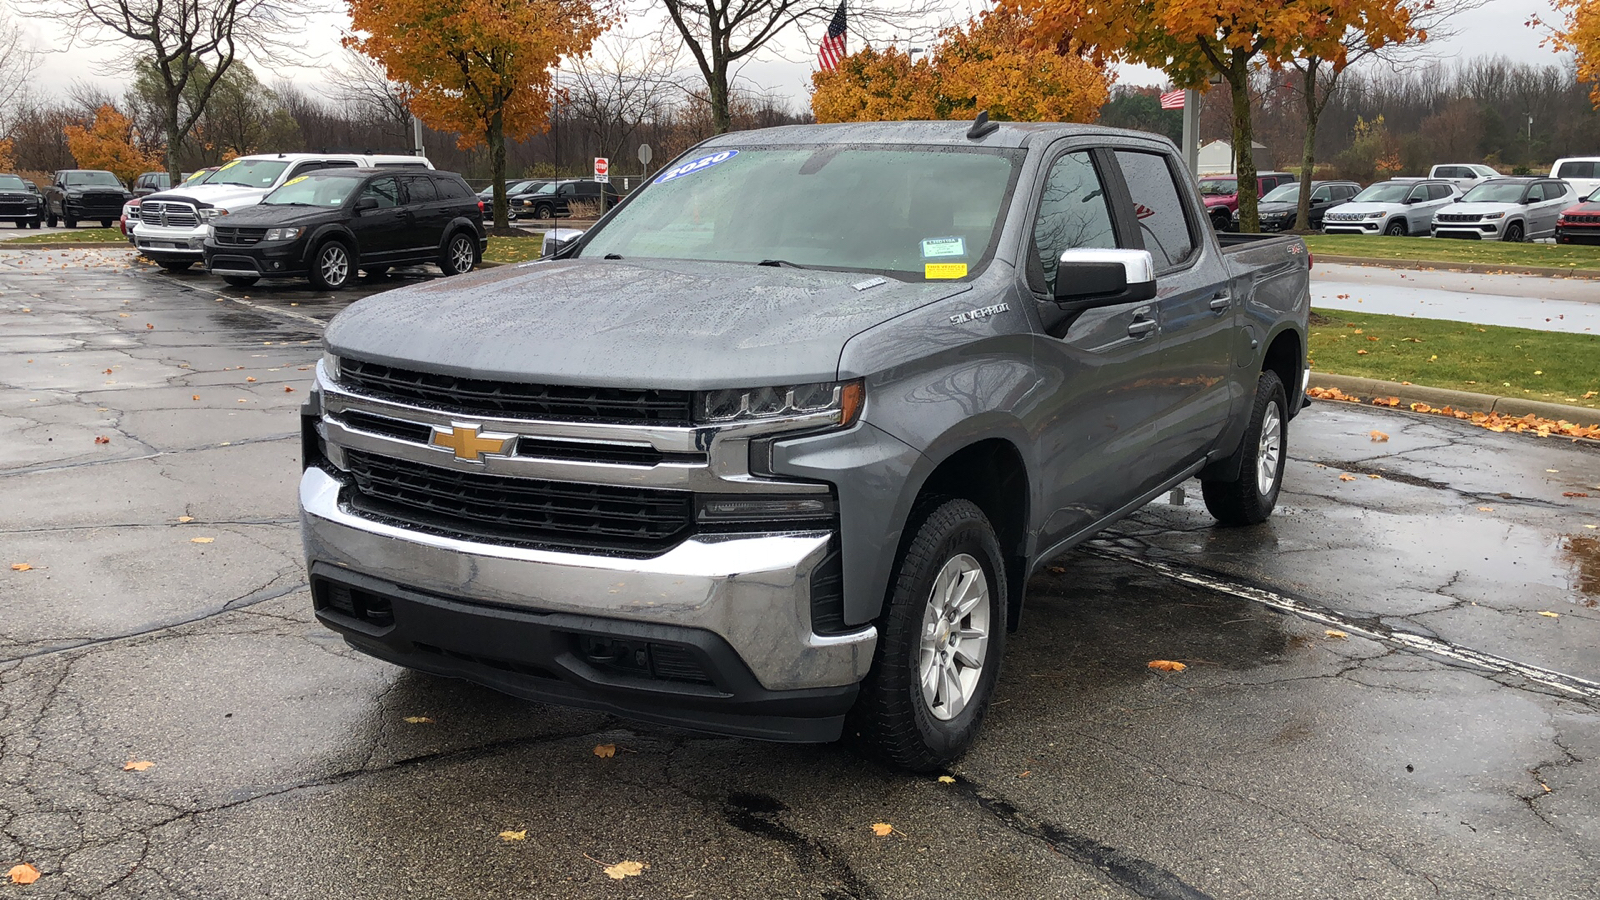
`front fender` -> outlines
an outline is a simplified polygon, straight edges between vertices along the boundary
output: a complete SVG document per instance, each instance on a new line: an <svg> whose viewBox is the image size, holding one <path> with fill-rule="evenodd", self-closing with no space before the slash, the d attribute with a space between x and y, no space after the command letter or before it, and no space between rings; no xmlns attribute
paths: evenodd
<svg viewBox="0 0 1600 900"><path fill-rule="evenodd" d="M312 264L314 255L323 242L331 237L339 238L352 248L354 263L358 265L361 253L359 243L352 232L346 227L337 223L328 223L315 227L305 243L302 258L302 264L308 267Z"/></svg>

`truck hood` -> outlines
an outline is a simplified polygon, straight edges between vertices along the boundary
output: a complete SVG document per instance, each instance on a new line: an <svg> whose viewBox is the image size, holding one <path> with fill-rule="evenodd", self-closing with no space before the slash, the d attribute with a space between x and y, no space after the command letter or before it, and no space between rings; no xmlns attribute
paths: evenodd
<svg viewBox="0 0 1600 900"><path fill-rule="evenodd" d="M318 223L342 213L341 207L327 207L291 205L265 205L257 203L215 220L213 224L262 227L275 226L292 226Z"/></svg>
<svg viewBox="0 0 1600 900"><path fill-rule="evenodd" d="M1336 212L1340 214L1363 214L1375 212L1391 213L1400 211L1405 208L1405 204L1381 202L1364 202L1358 203L1348 202L1330 208L1329 212Z"/></svg>
<svg viewBox="0 0 1600 900"><path fill-rule="evenodd" d="M326 330L326 344L333 353L395 366L481 379L603 387L630 387L687 390L763 386L835 380L843 346L852 336L894 317L970 289L966 283L908 283L891 279L857 290L875 279L870 274L675 260L608 261L579 259L511 266L417 284L361 300L339 314Z"/></svg>
<svg viewBox="0 0 1600 900"><path fill-rule="evenodd" d="M1437 210L1437 214L1457 214L1480 215L1492 213L1509 213L1527 210L1526 206L1514 203L1498 202L1475 202L1471 203L1451 203Z"/></svg>
<svg viewBox="0 0 1600 900"><path fill-rule="evenodd" d="M142 199L185 201L193 202L200 206L219 207L230 210L256 204L270 190L236 185L217 184L219 185L203 184L184 188L178 188L149 195Z"/></svg>

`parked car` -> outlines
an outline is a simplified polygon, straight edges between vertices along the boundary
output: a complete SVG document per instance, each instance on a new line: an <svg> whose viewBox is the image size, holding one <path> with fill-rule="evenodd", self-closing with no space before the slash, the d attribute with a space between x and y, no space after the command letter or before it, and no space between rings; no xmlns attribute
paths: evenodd
<svg viewBox="0 0 1600 900"><path fill-rule="evenodd" d="M99 220L102 227L109 228L116 219L123 205L132 195L111 172L102 170L67 169L55 172L51 186L44 193L46 223L54 228L59 220L66 228L75 228L81 220Z"/></svg>
<svg viewBox="0 0 1600 900"><path fill-rule="evenodd" d="M1561 179L1568 182L1581 200L1590 197L1600 186L1600 157L1559 158L1552 166L1549 177Z"/></svg>
<svg viewBox="0 0 1600 900"><path fill-rule="evenodd" d="M1563 210L1558 217L1555 239L1558 244L1600 244L1600 197L1593 201L1584 201Z"/></svg>
<svg viewBox="0 0 1600 900"><path fill-rule="evenodd" d="M136 195L124 205L119 221L119 230L129 240L130 244L137 246L132 230L132 224L138 220L138 212L142 197ZM212 174L219 170L221 166L209 166L185 175L180 186L186 187L204 183ZM146 173L151 174L165 175L163 173Z"/></svg>
<svg viewBox="0 0 1600 900"><path fill-rule="evenodd" d="M1238 208L1238 184L1237 175L1203 175L1199 180L1199 189L1206 206L1207 214L1216 230L1225 231L1233 224L1233 214ZM1290 173L1282 172L1258 172L1258 197L1262 197L1283 184L1298 181L1297 177Z"/></svg>
<svg viewBox="0 0 1600 900"><path fill-rule="evenodd" d="M270 192L299 176L326 169L363 167L432 169L431 163L423 157L355 154L280 154L241 156L221 166L202 183L190 183L142 198L138 218L132 228L135 244L141 253L171 271L181 271L202 260L207 223L254 205Z"/></svg>
<svg viewBox="0 0 1600 900"><path fill-rule="evenodd" d="M404 172L372 168L335 168L296 177L268 194L260 203L208 224L204 248L206 268L235 286L250 286L262 278L308 278L318 289L337 290L347 286L359 269L374 277L394 266L437 263L447 276L471 271L480 261L488 239L481 222L479 201L459 174L430 171Z"/></svg>
<svg viewBox="0 0 1600 900"><path fill-rule="evenodd" d="M1258 205L1260 227L1263 232L1285 231L1297 228L1297 221L1301 183L1294 181L1277 187L1263 197ZM1330 207L1350 200L1362 189L1358 183L1349 181L1313 181L1309 207L1310 229L1321 228L1324 214ZM1232 216L1233 229L1238 230L1239 212L1235 209Z"/></svg>
<svg viewBox="0 0 1600 900"><path fill-rule="evenodd" d="M1554 178L1498 178L1485 182L1469 191L1457 201L1442 208L1434 215L1431 234L1436 237L1517 242L1554 236L1560 213L1577 199L1572 186Z"/></svg>
<svg viewBox="0 0 1600 900"><path fill-rule="evenodd" d="M132 184L131 189L135 197L142 197L149 194L169 189L171 185L170 175L166 172L146 172L138 176ZM181 183L185 179L179 179Z"/></svg>
<svg viewBox="0 0 1600 900"><path fill-rule="evenodd" d="M612 185L588 180L571 181L546 183L530 194L521 198L519 214L523 218L546 219L570 216L570 204L574 202L592 204L598 213L608 210L618 202L621 193Z"/></svg>
<svg viewBox="0 0 1600 900"><path fill-rule="evenodd" d="M18 228L39 228L44 214L44 198L35 184L14 174L0 174L0 220L9 220Z"/></svg>
<svg viewBox="0 0 1600 900"><path fill-rule="evenodd" d="M508 184L506 190L508 219L515 220L519 215L528 216L524 201L549 181L537 179L528 179ZM483 215L486 222L493 219L493 192L492 187L478 193L478 199L484 203Z"/></svg>
<svg viewBox="0 0 1600 900"><path fill-rule="evenodd" d="M1428 179L1449 181L1465 192L1487 179L1493 179L1502 177L1498 171L1489 166L1481 164L1437 164L1430 169Z"/></svg>
<svg viewBox="0 0 1600 900"><path fill-rule="evenodd" d="M1324 213L1323 230L1329 234L1383 234L1393 236L1426 235L1430 229L1434 213L1460 196L1460 190L1452 182L1421 179L1397 179L1370 185L1349 201Z"/></svg>
<svg viewBox="0 0 1600 900"><path fill-rule="evenodd" d="M834 741L846 726L899 766L923 771L950 765L977 735L1030 574L1109 524L1198 474L1207 510L1228 526L1261 522L1271 514L1285 476L1287 422L1302 406L1306 369L1310 254L1296 236L1215 235L1174 144L1163 138L1086 125L985 123L921 122L797 126L717 135L670 163L632 199L549 261L393 290L353 304L333 319L303 419L302 529L315 616L357 650L406 667L472 680L514 695L768 741Z"/></svg>

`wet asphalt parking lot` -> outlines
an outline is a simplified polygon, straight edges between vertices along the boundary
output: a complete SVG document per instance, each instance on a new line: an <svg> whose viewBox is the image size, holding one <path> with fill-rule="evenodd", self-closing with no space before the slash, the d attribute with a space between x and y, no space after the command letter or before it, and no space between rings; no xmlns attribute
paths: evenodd
<svg viewBox="0 0 1600 900"><path fill-rule="evenodd" d="M175 277L133 262L125 251L0 251L0 873L26 862L43 874L30 886L0 881L0 898L1131 897L1168 898L1580 898L1600 895L1600 454L1591 446L1488 431L1407 413L1318 403L1292 424L1286 489L1277 516L1254 529L1214 529L1191 484L1184 502L1160 501L1035 578L982 739L947 779L893 773L839 746L781 746L692 734L514 700L471 685L404 672L354 653L314 622L299 555L297 415L324 322L349 301L420 274L365 285L336 299L291 286L229 291L199 272ZM641 862L641 874L613 881L604 866ZM1152 672L1154 659L1184 661L1185 672Z"/></svg>

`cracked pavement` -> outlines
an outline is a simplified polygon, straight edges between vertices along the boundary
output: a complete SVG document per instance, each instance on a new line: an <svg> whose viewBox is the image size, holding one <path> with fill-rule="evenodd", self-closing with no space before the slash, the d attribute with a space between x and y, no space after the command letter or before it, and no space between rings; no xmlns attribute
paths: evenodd
<svg viewBox="0 0 1600 900"><path fill-rule="evenodd" d="M1504 434L1398 412L1318 403L1290 427L1291 462L1278 516L1254 529L1216 530L1189 484L1185 503L1157 502L1033 579L984 736L947 782L888 771L841 746L786 746L699 735L519 701L470 684L405 672L355 653L313 621L300 559L293 489L298 476L297 414L323 322L350 300L396 282L391 278L334 299L292 286L230 291L201 273L173 276L134 263L126 251L0 251L0 643L0 872L25 861L44 873L35 885L0 884L0 898L936 897L1275 898L1600 897L1600 698L1582 688L1599 680L1600 501L1561 495L1600 491L1600 457L1590 446ZM601 869L622 859L649 863L641 876L613 882ZM1153 673L1150 659L1183 660L1184 673Z"/></svg>

